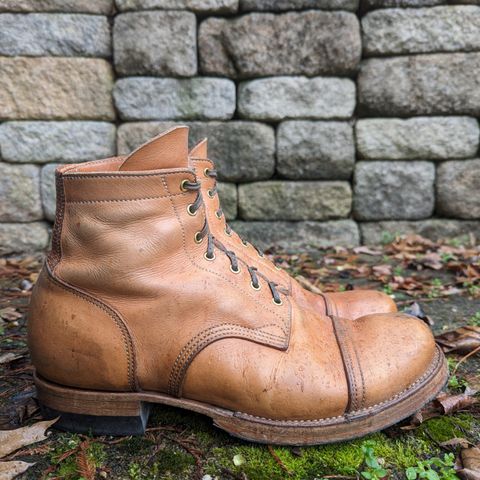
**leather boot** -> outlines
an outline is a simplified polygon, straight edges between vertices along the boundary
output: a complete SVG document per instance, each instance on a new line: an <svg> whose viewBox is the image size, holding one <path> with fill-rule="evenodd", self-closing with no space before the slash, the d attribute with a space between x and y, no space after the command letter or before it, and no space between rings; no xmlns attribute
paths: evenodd
<svg viewBox="0 0 480 480"><path fill-rule="evenodd" d="M226 222L223 212L221 208L216 186L217 171L213 162L208 159L208 152L207 139L203 139L189 152L190 164L194 169L201 184L201 189L204 200L207 218L212 234L229 248L238 251L255 268L268 272L270 279L292 291L304 290L302 286L285 272L276 267L273 263L251 244L236 234ZM305 293L316 310L323 314L331 314L352 320L369 314L397 312L397 307L391 297L382 292L371 290L355 290L357 291L335 292L317 294Z"/></svg>
<svg viewBox="0 0 480 480"><path fill-rule="evenodd" d="M366 315L352 322L332 313L326 315L313 308L306 295L297 294L271 281L270 270L256 269L211 234L197 176L188 163L188 128L171 130L135 151L131 156L60 167L56 172L57 210L51 249L33 292L29 311L28 338L35 375L38 399L46 416L61 416L57 426L71 431L123 435L144 432L150 404L162 404L184 408L210 416L215 425L236 436L253 441L303 445L345 440L384 428L412 414L439 392L447 377L446 362L427 326L416 318L397 313ZM392 329L392 314L397 322Z"/></svg>

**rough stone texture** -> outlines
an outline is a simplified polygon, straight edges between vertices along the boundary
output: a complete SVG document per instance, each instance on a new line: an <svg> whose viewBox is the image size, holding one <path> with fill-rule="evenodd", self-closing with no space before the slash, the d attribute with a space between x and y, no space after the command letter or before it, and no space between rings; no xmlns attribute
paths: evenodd
<svg viewBox="0 0 480 480"><path fill-rule="evenodd" d="M176 79L166 78L125 78L117 81L114 90L115 103L123 120L134 120L217 119L228 119L232 117L235 110L235 98L236 90L235 85L231 80L211 78Z"/></svg>
<svg viewBox="0 0 480 480"><path fill-rule="evenodd" d="M0 203L0 222L29 221L42 219L40 191L39 168L32 165L13 165L0 163L0 197L2 200Z"/></svg>
<svg viewBox="0 0 480 480"><path fill-rule="evenodd" d="M6 122L0 125L0 157L10 162L42 163L49 162L75 162L98 159L113 156L116 151L115 141L116 137L116 128L114 124L103 122L76 122L72 121L58 122Z"/></svg>
<svg viewBox="0 0 480 480"><path fill-rule="evenodd" d="M239 186L239 212L242 219L249 220L323 220L347 217L351 211L352 196L349 182L306 182L271 181L254 183Z"/></svg>
<svg viewBox="0 0 480 480"><path fill-rule="evenodd" d="M337 220L339 221L315 222L311 221L303 222L247 222L237 221L231 222L232 228L243 237L259 248L263 250L276 245L283 250L297 253L303 250L312 250L332 246L355 246L359 244L359 231L356 223L350 220Z"/></svg>
<svg viewBox="0 0 480 480"><path fill-rule="evenodd" d="M440 213L448 217L453 217L467 219L480 219L480 159L464 161L451 161L441 164L438 169L437 176L437 208Z"/></svg>
<svg viewBox="0 0 480 480"><path fill-rule="evenodd" d="M351 80L343 78L324 78L320 77L309 79L305 77L273 77L264 79L259 79L241 83L239 87L238 111L241 116L253 119L275 121L291 118L309 118L313 119L350 118L355 107L355 85Z"/></svg>
<svg viewBox="0 0 480 480"><path fill-rule="evenodd" d="M242 16L233 20L216 18L210 18L202 22L199 31L200 64L203 73L238 78L251 78L256 76L279 75L346 75L355 73L360 60L361 50L360 32L357 16L346 12L330 12L309 11L300 13L292 12L279 15L256 13Z"/></svg>
<svg viewBox="0 0 480 480"><path fill-rule="evenodd" d="M210 159L214 161L218 170L220 180L238 182L267 179L273 175L275 166L275 135L272 127L255 122L233 121L227 123L219 122L190 122L186 123L190 128L190 147L202 139L208 136L208 149ZM137 122L124 124L119 127L117 139L119 154L125 154L133 150L149 139L176 124L172 122Z"/></svg>
<svg viewBox="0 0 480 480"><path fill-rule="evenodd" d="M362 0L362 6L364 9L387 8L412 7L423 7L441 5L445 4L447 2L444 0ZM466 0L464 3L468 3Z"/></svg>
<svg viewBox="0 0 480 480"><path fill-rule="evenodd" d="M372 245L384 243L391 240L392 236L413 234L417 234L435 241L449 239L464 239L472 233L478 241L480 238L480 221L471 221L451 220L443 219L431 219L419 221L388 221L360 223L360 229L363 243Z"/></svg>
<svg viewBox="0 0 480 480"><path fill-rule="evenodd" d="M72 12L79 13L110 14L113 12L114 0L0 0L0 12Z"/></svg>
<svg viewBox="0 0 480 480"><path fill-rule="evenodd" d="M11 56L23 55L28 56L72 56L95 57L108 57L111 53L110 29L107 17L94 15L68 14L46 14L42 13L22 14L7 14L0 14L0 55Z"/></svg>
<svg viewBox="0 0 480 480"><path fill-rule="evenodd" d="M356 140L358 153L362 158L371 159L441 159L466 158L474 156L478 150L480 133L477 120L469 117L418 117L407 119L359 119L356 124Z"/></svg>
<svg viewBox="0 0 480 480"><path fill-rule="evenodd" d="M20 57L14 58L0 57L0 120L13 119L41 119L45 120L62 119L78 119L113 120L115 116L111 95L113 80L111 66L105 60L99 59L67 58L26 58Z"/></svg>
<svg viewBox="0 0 480 480"><path fill-rule="evenodd" d="M237 191L237 187L235 184L227 183L218 183L217 185L219 196L221 203L221 207L224 213L227 220L232 220L236 218L238 213L237 202L238 198Z"/></svg>
<svg viewBox="0 0 480 480"><path fill-rule="evenodd" d="M478 33L480 29L480 7L472 6L443 6L431 8L423 8L378 10L367 14L362 20L363 46L364 54L374 56L379 55L415 53L466 51L478 50L480 46L480 37Z"/></svg>
<svg viewBox="0 0 480 480"><path fill-rule="evenodd" d="M113 32L114 50L114 60L117 73L121 75L139 75L144 74L164 76L191 76L197 73L196 28L196 19L194 14L189 12L155 12L149 11L123 14L116 16Z"/></svg>
<svg viewBox="0 0 480 480"><path fill-rule="evenodd" d="M344 122L286 121L280 124L277 133L277 171L284 177L294 179L349 179L353 171L355 160L355 150L352 124Z"/></svg>
<svg viewBox="0 0 480 480"><path fill-rule="evenodd" d="M359 0L240 0L240 9L243 11L277 11L294 10L307 9L336 10L341 10L356 11L359 4Z"/></svg>
<svg viewBox="0 0 480 480"><path fill-rule="evenodd" d="M44 214L45 218L53 222L55 218L56 204L55 170L58 164L50 164L43 167L41 171L41 176L40 181L42 204Z"/></svg>
<svg viewBox="0 0 480 480"><path fill-rule="evenodd" d="M43 222L35 222L31 223L0 223L0 255L6 255L45 250L49 241L49 234L48 225Z"/></svg>
<svg viewBox="0 0 480 480"><path fill-rule="evenodd" d="M354 180L354 215L356 219L361 220L414 219L421 219L429 217L433 213L434 205L434 191L435 169L433 163L418 161L399 162L395 161L389 161L379 162L360 162L356 164Z"/></svg>
<svg viewBox="0 0 480 480"><path fill-rule="evenodd" d="M366 60L363 64L358 79L360 112L367 115L388 116L433 115L454 114L480 116L480 76L473 73L480 70L480 53L457 53L455 54L437 54Z"/></svg>
<svg viewBox="0 0 480 480"><path fill-rule="evenodd" d="M141 10L151 10L155 9L174 10L186 9L201 13L233 13L237 11L238 7L238 0L116 0L116 6L119 11Z"/></svg>

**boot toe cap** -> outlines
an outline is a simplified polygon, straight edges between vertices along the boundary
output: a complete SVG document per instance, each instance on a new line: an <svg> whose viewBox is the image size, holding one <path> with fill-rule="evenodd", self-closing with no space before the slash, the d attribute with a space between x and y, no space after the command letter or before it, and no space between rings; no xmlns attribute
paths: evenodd
<svg viewBox="0 0 480 480"><path fill-rule="evenodd" d="M363 407L369 407L386 401L400 394L427 375L433 364L437 354L437 350L432 332L426 324L414 317L398 313L389 315L375 314L362 317L352 324L352 336L361 370L361 381L363 385Z"/></svg>

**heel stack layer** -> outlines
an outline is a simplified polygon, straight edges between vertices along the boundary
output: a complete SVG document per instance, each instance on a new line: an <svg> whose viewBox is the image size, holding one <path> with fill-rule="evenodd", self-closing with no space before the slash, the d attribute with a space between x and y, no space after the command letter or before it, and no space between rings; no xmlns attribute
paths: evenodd
<svg viewBox="0 0 480 480"><path fill-rule="evenodd" d="M59 418L54 426L59 429L79 433L90 433L96 435L112 435L117 436L143 434L145 431L150 411L150 404L134 398L127 398L126 394L110 392L94 392L62 387L43 380L36 375L35 380L37 396L42 414L45 418Z"/></svg>

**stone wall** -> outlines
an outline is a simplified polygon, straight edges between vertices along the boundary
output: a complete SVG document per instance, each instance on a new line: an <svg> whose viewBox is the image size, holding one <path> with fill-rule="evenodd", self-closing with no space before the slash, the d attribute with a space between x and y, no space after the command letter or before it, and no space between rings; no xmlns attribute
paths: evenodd
<svg viewBox="0 0 480 480"><path fill-rule="evenodd" d="M220 193L228 217L235 229L263 247L276 243L287 249L378 242L384 235L416 231L429 237L455 237L471 233L480 237L480 161L478 157L480 104L480 7L477 0L452 1L432 0L363 0L359 6L358 0L115 0L57 0L0 0L0 254L45 249L55 209L53 175L56 164L90 160L125 153L173 123L190 124L193 142L208 135L211 154L220 169Z"/></svg>

